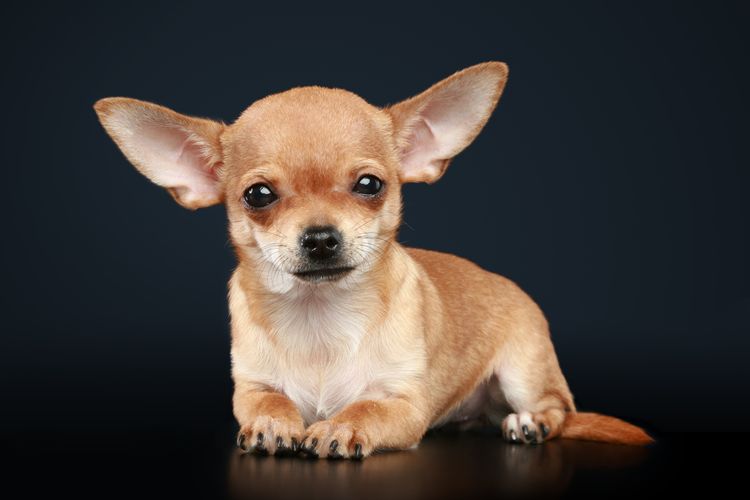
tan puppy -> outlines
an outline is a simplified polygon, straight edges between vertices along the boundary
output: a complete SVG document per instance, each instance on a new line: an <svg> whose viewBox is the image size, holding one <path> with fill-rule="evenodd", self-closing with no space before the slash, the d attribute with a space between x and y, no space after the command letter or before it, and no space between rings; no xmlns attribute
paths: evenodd
<svg viewBox="0 0 750 500"><path fill-rule="evenodd" d="M507 441L535 444L557 436L641 445L652 441L641 429L611 417L576 412L573 399L558 364L544 316L536 304L512 282L453 255L401 247L395 240L402 207L400 184L407 182L434 182L442 176L450 161L478 135L499 100L509 72L505 63L489 62L460 71L413 98L381 110L346 90L313 87L297 88L256 101L232 125L181 115L157 105L126 98L103 98L94 106L104 127L128 158L149 179L168 190L178 203L192 210L223 202L229 215L231 237L239 262L229 284L235 415L240 425L238 444L244 449L272 453L302 450L314 456L362 458L377 450L415 447L427 429L450 422L488 421L500 427Z"/></svg>

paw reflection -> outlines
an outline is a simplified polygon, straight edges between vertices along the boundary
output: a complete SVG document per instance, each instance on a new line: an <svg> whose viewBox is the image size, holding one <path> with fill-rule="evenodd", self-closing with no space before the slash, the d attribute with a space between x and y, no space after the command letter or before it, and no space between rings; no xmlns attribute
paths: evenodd
<svg viewBox="0 0 750 500"><path fill-rule="evenodd" d="M504 442L501 436L478 433L446 433L438 432L427 436L416 450L377 453L363 462L306 460L299 458L277 458L231 453L229 468L229 492L232 497L299 498L303 491L305 497L348 498L434 498L465 497L469 494L482 495L515 494L531 495L563 493L577 470L602 468L613 469L636 466L648 455L649 450L644 448L556 439L537 446L518 446Z"/></svg>

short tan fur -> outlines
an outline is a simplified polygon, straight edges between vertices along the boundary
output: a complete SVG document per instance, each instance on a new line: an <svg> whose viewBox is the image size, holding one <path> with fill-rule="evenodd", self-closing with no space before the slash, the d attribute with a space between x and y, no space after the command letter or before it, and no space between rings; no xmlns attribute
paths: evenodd
<svg viewBox="0 0 750 500"><path fill-rule="evenodd" d="M513 282L453 255L402 247L395 239L401 219L401 183L438 181L452 159L473 141L490 117L506 84L509 68L502 62L487 62L457 72L413 98L382 109L345 90L316 87L296 88L255 101L232 125L185 116L158 105L127 98L103 98L94 106L103 126L134 166L153 182L167 189L177 202L191 210L224 202L238 263L229 284L232 342L233 407L240 429L237 443L244 449L273 453L302 451L318 457L364 458L376 450L414 448L429 428L455 421L466 427L485 421L499 427L507 441L536 444L559 436L640 445L652 440L642 429L612 417L577 412L554 351L545 317L537 305Z"/></svg>

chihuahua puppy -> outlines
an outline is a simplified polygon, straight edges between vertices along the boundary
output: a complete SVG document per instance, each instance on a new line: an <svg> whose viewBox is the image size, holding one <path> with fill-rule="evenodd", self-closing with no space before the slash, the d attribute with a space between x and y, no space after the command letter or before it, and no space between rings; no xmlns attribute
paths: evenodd
<svg viewBox="0 0 750 500"><path fill-rule="evenodd" d="M488 120L506 84L508 69L504 63L488 62L459 71L416 96L386 108L378 108L346 90L315 87L296 88L257 100L232 124L185 116L158 105L127 98L105 98L94 105L103 127L138 170L156 184L167 189L177 203L191 210L224 202L238 263L229 284L232 342L233 410L240 427L237 444L244 449L275 453L303 451L317 457L363 458L377 450L414 448L428 429L452 422L495 424L509 442L531 444L558 437L641 445L652 440L642 429L612 417L577 412L550 339L547 321L537 305L514 283L456 256L401 246L395 238L401 219L401 183L438 181L452 159L472 142Z"/></svg>

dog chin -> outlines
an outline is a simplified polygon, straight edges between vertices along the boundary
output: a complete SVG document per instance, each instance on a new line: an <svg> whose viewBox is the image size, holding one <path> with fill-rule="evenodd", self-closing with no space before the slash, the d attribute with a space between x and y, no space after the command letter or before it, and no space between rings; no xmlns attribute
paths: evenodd
<svg viewBox="0 0 750 500"><path fill-rule="evenodd" d="M355 267L345 266L340 267L313 269L294 272L292 273L296 278L305 282L314 284L319 283L338 281L353 271Z"/></svg>

